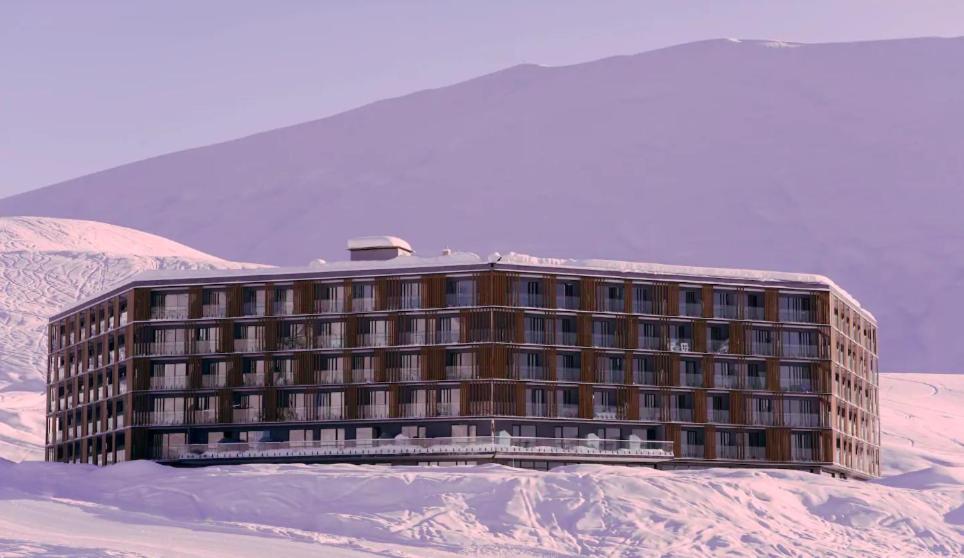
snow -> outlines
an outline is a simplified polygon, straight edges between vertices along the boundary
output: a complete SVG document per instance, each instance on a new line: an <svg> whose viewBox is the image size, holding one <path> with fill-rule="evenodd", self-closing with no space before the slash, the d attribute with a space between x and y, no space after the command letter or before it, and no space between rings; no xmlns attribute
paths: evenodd
<svg viewBox="0 0 964 558"><path fill-rule="evenodd" d="M371 235L352 238L347 241L347 249L352 250L382 248L399 248L412 253L412 247L408 242L398 237L385 235Z"/></svg>
<svg viewBox="0 0 964 558"><path fill-rule="evenodd" d="M39 458L44 435L43 405L46 373L47 319L51 314L148 269L238 268L252 266L227 261L160 237L132 229L88 221L34 217L0 217L0 456L14 459Z"/></svg>

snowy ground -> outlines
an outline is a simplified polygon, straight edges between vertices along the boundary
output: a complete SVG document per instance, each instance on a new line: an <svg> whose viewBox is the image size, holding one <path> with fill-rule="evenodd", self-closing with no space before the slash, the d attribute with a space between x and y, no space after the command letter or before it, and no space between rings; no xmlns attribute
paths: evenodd
<svg viewBox="0 0 964 558"><path fill-rule="evenodd" d="M335 557L378 556L417 557L494 556L550 557L573 556L958 556L964 554L964 375L892 374L882 376L881 391L885 478L875 482L842 481L797 472L724 470L669 472L613 467L581 466L541 473L498 467L397 468L342 466L252 466L178 470L147 463L130 463L103 469L76 465L7 462L39 457L43 438L44 316L105 286L107 277L125 278L143 269L238 266L151 235L107 225L48 219L0 218L0 545L0 556L328 556Z"/></svg>

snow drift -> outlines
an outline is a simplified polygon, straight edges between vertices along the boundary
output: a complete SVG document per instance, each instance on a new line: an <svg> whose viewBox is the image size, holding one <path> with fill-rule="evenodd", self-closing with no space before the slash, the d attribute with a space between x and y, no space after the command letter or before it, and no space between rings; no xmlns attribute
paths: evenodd
<svg viewBox="0 0 964 558"><path fill-rule="evenodd" d="M166 239L136 230L96 222L36 217L0 217L0 456L16 459L40 457L44 433L44 392L46 381L47 320L51 314L145 270L170 269L238 268L244 265L218 258Z"/></svg>

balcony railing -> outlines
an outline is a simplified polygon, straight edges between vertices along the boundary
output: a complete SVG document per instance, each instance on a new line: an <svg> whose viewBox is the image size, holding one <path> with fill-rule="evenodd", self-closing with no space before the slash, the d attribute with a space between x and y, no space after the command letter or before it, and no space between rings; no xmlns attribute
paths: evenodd
<svg viewBox="0 0 964 558"><path fill-rule="evenodd" d="M765 312L764 307L758 306L747 306L745 309L745 319L759 321L764 320L765 316Z"/></svg>
<svg viewBox="0 0 964 558"><path fill-rule="evenodd" d="M265 382L265 378L264 374L260 373L242 373L242 385L244 386L255 387L264 386Z"/></svg>
<svg viewBox="0 0 964 558"><path fill-rule="evenodd" d="M783 346L783 356L791 357L810 358L819 358L819 347L816 345L809 345L785 343Z"/></svg>
<svg viewBox="0 0 964 558"><path fill-rule="evenodd" d="M746 389L750 389L759 390L766 389L766 380L764 376L747 376L746 381Z"/></svg>
<svg viewBox="0 0 964 558"><path fill-rule="evenodd" d="M716 409L710 408L707 409L708 421L712 423L717 423L726 424L730 423L730 413L728 409Z"/></svg>
<svg viewBox="0 0 964 558"><path fill-rule="evenodd" d="M277 409L277 421L295 422L299 422L308 420L308 410L303 407L291 406L293 407L281 407Z"/></svg>
<svg viewBox="0 0 964 558"><path fill-rule="evenodd" d="M202 317L209 318L220 318L226 316L226 306L218 304L206 304L202 306Z"/></svg>
<svg viewBox="0 0 964 558"><path fill-rule="evenodd" d="M563 309L578 310L580 307L580 298L577 296L569 296L559 295L556 299L556 304L559 309Z"/></svg>
<svg viewBox="0 0 964 558"><path fill-rule="evenodd" d="M573 332L568 332L556 331L556 344L561 345L572 346L576 346L578 343L578 337L577 333Z"/></svg>
<svg viewBox="0 0 964 558"><path fill-rule="evenodd" d="M656 385L657 381L656 372L651 370L635 370L633 373L633 382L637 385Z"/></svg>
<svg viewBox="0 0 964 558"><path fill-rule="evenodd" d="M446 307L457 307L472 306L476 305L476 296L469 294L446 294Z"/></svg>
<svg viewBox="0 0 964 558"><path fill-rule="evenodd" d="M661 345L659 337L645 336L638 336L638 344L640 349L651 350L659 350Z"/></svg>
<svg viewBox="0 0 964 558"><path fill-rule="evenodd" d="M428 416L427 407L425 403L403 403L399 405L400 418L419 418Z"/></svg>
<svg viewBox="0 0 964 558"><path fill-rule="evenodd" d="M273 302L272 311L273 315L289 315L294 314L294 305L293 301L279 301L277 300Z"/></svg>
<svg viewBox="0 0 964 558"><path fill-rule="evenodd" d="M372 405L362 405L358 407L359 414L359 418L370 418L374 419L383 418L388 418L389 414L389 406L385 404L376 404Z"/></svg>
<svg viewBox="0 0 964 558"><path fill-rule="evenodd" d="M715 318L732 319L736 319L738 316L738 307L735 305L714 305L713 310L714 316Z"/></svg>
<svg viewBox="0 0 964 558"><path fill-rule="evenodd" d="M438 330L434 332L434 342L437 344L447 344L458 343L460 340L460 335L459 331L447 330Z"/></svg>
<svg viewBox="0 0 964 558"><path fill-rule="evenodd" d="M798 427L822 427L823 425L822 415L818 413L799 413L785 412L783 417L785 426Z"/></svg>
<svg viewBox="0 0 964 558"><path fill-rule="evenodd" d="M302 336L293 336L289 337L279 337L277 341L277 350L295 350L306 349L308 344L307 342L307 338Z"/></svg>
<svg viewBox="0 0 964 558"><path fill-rule="evenodd" d="M681 457L696 458L703 458L705 455L705 449L704 445L682 444L681 447Z"/></svg>
<svg viewBox="0 0 964 558"><path fill-rule="evenodd" d="M368 312L374 310L375 303L374 298L369 298L353 298L351 306L353 312Z"/></svg>
<svg viewBox="0 0 964 558"><path fill-rule="evenodd" d="M617 339L616 335L606 334L593 334L592 339L593 346L598 347L617 347Z"/></svg>
<svg viewBox="0 0 964 558"><path fill-rule="evenodd" d="M716 447L716 457L719 459L741 459L742 452L740 446L734 445L722 445L718 444Z"/></svg>
<svg viewBox="0 0 964 558"><path fill-rule="evenodd" d="M186 354L185 342L181 341L173 342L157 342L137 343L138 354L154 356L163 356L182 355Z"/></svg>
<svg viewBox="0 0 964 558"><path fill-rule="evenodd" d="M738 388L740 384L739 377L735 372L730 374L717 372L718 373L714 373L714 386L720 388L729 388L731 389Z"/></svg>
<svg viewBox="0 0 964 558"><path fill-rule="evenodd" d="M293 372L272 372L272 381L274 386L287 386L295 384Z"/></svg>
<svg viewBox="0 0 964 558"><path fill-rule="evenodd" d="M598 419L616 419L619 415L619 408L611 405L597 405L599 404L593 406L593 418Z"/></svg>
<svg viewBox="0 0 964 558"><path fill-rule="evenodd" d="M320 406L315 408L315 413L318 420L339 420L345 417L344 407L332 406Z"/></svg>
<svg viewBox="0 0 964 558"><path fill-rule="evenodd" d="M238 352L258 352L264 349L263 339L251 338L234 339L234 349Z"/></svg>
<svg viewBox="0 0 964 558"><path fill-rule="evenodd" d="M317 370L314 372L315 376L315 383L324 384L340 384L345 383L345 370Z"/></svg>
<svg viewBox="0 0 964 558"><path fill-rule="evenodd" d="M214 409L208 409L206 410L196 410L191 413L191 422L194 424L213 424L218 422L216 412Z"/></svg>
<svg viewBox="0 0 964 558"><path fill-rule="evenodd" d="M817 461L817 453L814 448L805 448L795 447L791 445L791 461Z"/></svg>
<svg viewBox="0 0 964 558"><path fill-rule="evenodd" d="M580 381L581 374L581 370L578 368L557 368L557 381L567 381L571 382Z"/></svg>
<svg viewBox="0 0 964 558"><path fill-rule="evenodd" d="M524 343L531 344L546 344L546 335L544 331L530 330L525 330L523 339Z"/></svg>
<svg viewBox="0 0 964 558"><path fill-rule="evenodd" d="M357 347L381 347L389 345L389 337L387 333L382 332L380 333L359 333L356 338Z"/></svg>
<svg viewBox="0 0 964 558"><path fill-rule="evenodd" d="M748 424L766 426L772 426L776 424L774 412L752 412L749 417Z"/></svg>
<svg viewBox="0 0 964 558"><path fill-rule="evenodd" d="M375 381L375 374L373 369L357 369L351 371L351 383L371 383Z"/></svg>
<svg viewBox="0 0 964 558"><path fill-rule="evenodd" d="M214 353L219 352L218 341L206 339L204 340L194 340L192 344L193 346L193 353Z"/></svg>
<svg viewBox="0 0 964 558"><path fill-rule="evenodd" d="M404 345L420 345L427 344L427 335L425 331L407 332L399 332L399 344Z"/></svg>
<svg viewBox="0 0 964 558"><path fill-rule="evenodd" d="M698 373L685 373L680 375L680 378L683 386L694 387L702 387L704 378L702 374Z"/></svg>
<svg viewBox="0 0 964 558"><path fill-rule="evenodd" d="M541 294L520 293L518 297L518 306L525 307L532 307L539 308L544 306L544 300Z"/></svg>
<svg viewBox="0 0 964 558"><path fill-rule="evenodd" d="M698 317L702 315L703 307L701 303L680 303L680 314L683 316L687 316Z"/></svg>
<svg viewBox="0 0 964 558"><path fill-rule="evenodd" d="M596 383L622 384L625 383L626 372L622 370L596 370Z"/></svg>
<svg viewBox="0 0 964 558"><path fill-rule="evenodd" d="M812 311L806 310L801 310L781 309L779 313L780 321L785 322L814 323L814 315Z"/></svg>
<svg viewBox="0 0 964 558"><path fill-rule="evenodd" d="M655 305L653 301L649 300L644 300L634 299L633 308L633 312L639 314L655 314Z"/></svg>
<svg viewBox="0 0 964 558"><path fill-rule="evenodd" d="M747 446L744 453L746 459L757 460L766 460L766 448L759 446Z"/></svg>
<svg viewBox="0 0 964 558"><path fill-rule="evenodd" d="M600 298L598 301L598 307L600 312L625 312L625 301L621 298Z"/></svg>
<svg viewBox="0 0 964 558"><path fill-rule="evenodd" d="M670 421L675 422L692 422L694 414L693 409L672 407L670 409Z"/></svg>
<svg viewBox="0 0 964 558"><path fill-rule="evenodd" d="M218 388L225 387L226 383L226 374L220 373L222 374L202 374L201 379L201 384L203 388Z"/></svg>
<svg viewBox="0 0 964 558"><path fill-rule="evenodd" d="M343 299L319 299L314 302L314 311L317 313L340 313L344 312L345 305Z"/></svg>
<svg viewBox="0 0 964 558"><path fill-rule="evenodd" d="M150 389L154 390L177 389L186 389L188 382L187 376L155 376L150 378Z"/></svg>
<svg viewBox="0 0 964 558"><path fill-rule="evenodd" d="M579 410L578 405L559 404L557 408L556 416L560 418L577 418L579 415Z"/></svg>
<svg viewBox="0 0 964 558"><path fill-rule="evenodd" d="M521 380L545 380L547 377L547 371L545 367L537 366L520 366L513 369L512 377Z"/></svg>
<svg viewBox="0 0 964 558"><path fill-rule="evenodd" d="M184 423L184 411L156 411L154 412L138 413L139 423L143 425L167 426L174 425L179 425Z"/></svg>
<svg viewBox="0 0 964 558"><path fill-rule="evenodd" d="M446 377L447 380L459 380L472 379L477 377L477 367L473 365L451 365L445 367Z"/></svg>
<svg viewBox="0 0 964 558"><path fill-rule="evenodd" d="M315 337L314 344L314 348L324 349L333 348L344 348L344 337L341 335L321 335Z"/></svg>
<svg viewBox="0 0 964 558"><path fill-rule="evenodd" d="M652 407L640 406L639 412L640 420L645 421L659 421L661 417L661 412L659 407Z"/></svg>
<svg viewBox="0 0 964 558"><path fill-rule="evenodd" d="M525 410L526 416L533 417L548 417L548 406L544 403L526 403Z"/></svg>
<svg viewBox="0 0 964 558"><path fill-rule="evenodd" d="M339 457L421 455L446 455L510 454L519 456L568 455L581 457L597 455L652 460L665 460L673 458L672 441L610 440L595 438L579 438L573 439L497 436L458 438L404 438L357 440L265 442L174 445L159 448L151 457L164 461L174 461L290 457Z"/></svg>
<svg viewBox="0 0 964 558"><path fill-rule="evenodd" d="M249 316L261 316L265 315L266 306L262 303L242 303L242 315Z"/></svg>
<svg viewBox="0 0 964 558"><path fill-rule="evenodd" d="M729 340L721 340L709 339L708 344L709 352L720 354L725 354L729 353L729 348L730 344Z"/></svg>
<svg viewBox="0 0 964 558"><path fill-rule="evenodd" d="M255 423L263 421L263 412L257 408L234 408L232 414L233 422L238 423Z"/></svg>
<svg viewBox="0 0 964 558"><path fill-rule="evenodd" d="M188 318L188 307L152 307L150 311L150 316L152 320L184 320Z"/></svg>
<svg viewBox="0 0 964 558"><path fill-rule="evenodd" d="M388 369L387 374L389 378L389 381L398 382L405 382L420 381L422 378L420 368L400 368L398 369Z"/></svg>
<svg viewBox="0 0 964 558"><path fill-rule="evenodd" d="M460 407L458 403L446 402L437 402L435 408L435 416L441 416L445 417L452 416L460 416Z"/></svg>

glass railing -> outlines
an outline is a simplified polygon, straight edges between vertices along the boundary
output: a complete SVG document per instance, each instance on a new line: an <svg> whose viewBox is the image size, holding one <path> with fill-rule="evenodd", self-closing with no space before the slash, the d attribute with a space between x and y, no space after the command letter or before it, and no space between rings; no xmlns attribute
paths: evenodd
<svg viewBox="0 0 964 558"><path fill-rule="evenodd" d="M683 444L681 446L681 456L691 458L703 458L705 455L705 448L703 445Z"/></svg>
<svg viewBox="0 0 964 558"><path fill-rule="evenodd" d="M775 415L771 412L751 412L748 418L748 424L755 425L770 426L775 425Z"/></svg>
<svg viewBox="0 0 964 558"><path fill-rule="evenodd" d="M758 320L756 321L764 320L765 316L765 312L764 307L758 306L747 306L745 309L745 319L750 320Z"/></svg>
<svg viewBox="0 0 964 558"><path fill-rule="evenodd" d="M709 408L711 409L707 409L707 417L709 422L716 423L721 423L725 424L730 422L730 414L729 410L715 409Z"/></svg>
<svg viewBox="0 0 964 558"><path fill-rule="evenodd" d="M473 365L451 365L446 367L445 371L446 373L446 379L451 380L455 380L472 379L477 377L477 368Z"/></svg>
<svg viewBox="0 0 964 558"><path fill-rule="evenodd" d="M387 373L390 381L397 382L404 382L421 381L421 370L418 368L401 368L399 369L389 369Z"/></svg>
<svg viewBox="0 0 964 558"><path fill-rule="evenodd" d="M791 357L814 358L819 357L819 347L816 345L807 345L788 343L783 343L783 356Z"/></svg>
<svg viewBox="0 0 964 558"><path fill-rule="evenodd" d="M580 381L581 374L581 370L578 368L557 368L557 381L569 381L571 382Z"/></svg>
<svg viewBox="0 0 964 558"><path fill-rule="evenodd" d="M645 421L659 421L661 417L661 412L659 407L651 407L641 406L639 410L639 419Z"/></svg>
<svg viewBox="0 0 964 558"><path fill-rule="evenodd" d="M217 318L226 316L226 306L218 304L206 304L202 306L202 317L209 318Z"/></svg>
<svg viewBox="0 0 964 558"><path fill-rule="evenodd" d="M714 376L714 386L720 388L738 388L740 384L738 375L734 373L733 374L715 373Z"/></svg>
<svg viewBox="0 0 964 558"><path fill-rule="evenodd" d="M571 405L561 404L557 406L557 411L556 415L560 418L577 418L579 415L579 410L578 405Z"/></svg>
<svg viewBox="0 0 964 558"><path fill-rule="evenodd" d="M546 404L542 403L527 403L525 408L525 412L526 416L535 417L548 417L548 409Z"/></svg>
<svg viewBox="0 0 964 558"><path fill-rule="evenodd" d="M263 414L261 409L251 408L239 408L233 409L232 417L234 423L255 423L263 421Z"/></svg>
<svg viewBox="0 0 964 558"><path fill-rule="evenodd" d="M263 374L259 373L242 373L242 385L252 387L263 386L265 382L265 378Z"/></svg>
<svg viewBox="0 0 964 558"><path fill-rule="evenodd" d="M188 382L187 376L156 376L150 378L150 389L154 390L173 389L186 389Z"/></svg>
<svg viewBox="0 0 964 558"><path fill-rule="evenodd" d="M676 352L691 352L694 346L692 339L674 339L670 338L670 350Z"/></svg>
<svg viewBox="0 0 964 558"><path fill-rule="evenodd" d="M308 420L308 410L302 407L282 407L277 409L277 421L304 421Z"/></svg>
<svg viewBox="0 0 964 558"><path fill-rule="evenodd" d="M445 344L458 343L460 339L459 331L447 330L438 330L434 332L434 344Z"/></svg>
<svg viewBox="0 0 964 558"><path fill-rule="evenodd" d="M238 352L258 352L264 350L264 344L262 339L252 338L244 338L242 339L234 339L234 350Z"/></svg>
<svg viewBox="0 0 964 558"><path fill-rule="evenodd" d="M616 299L612 298L599 298L598 305L599 311L604 312L625 312L625 301L621 298Z"/></svg>
<svg viewBox="0 0 964 558"><path fill-rule="evenodd" d="M654 371L645 371L637 370L633 372L633 380L634 384L641 385L656 385L657 381L656 372Z"/></svg>
<svg viewBox="0 0 964 558"><path fill-rule="evenodd" d="M186 354L185 344L182 340L177 342L156 342L140 343L136 344L138 353L142 355L161 356L182 355Z"/></svg>
<svg viewBox="0 0 964 558"><path fill-rule="evenodd" d="M353 298L351 302L351 307L353 312L366 312L374 310L375 304L374 298Z"/></svg>
<svg viewBox="0 0 964 558"><path fill-rule="evenodd" d="M277 350L298 350L307 348L307 338L302 336L295 336L291 337L279 337L277 341Z"/></svg>
<svg viewBox="0 0 964 558"><path fill-rule="evenodd" d="M514 368L512 376L517 379L524 380L545 380L547 377L547 372L545 367L537 366L520 366Z"/></svg>
<svg viewBox="0 0 964 558"><path fill-rule="evenodd" d="M195 340L193 343L193 353L210 353L219 352L218 342L214 340Z"/></svg>
<svg viewBox="0 0 964 558"><path fill-rule="evenodd" d="M356 338L357 347L378 347L387 346L389 342L388 334L383 332L378 333L359 333Z"/></svg>
<svg viewBox="0 0 964 558"><path fill-rule="evenodd" d="M817 453L814 448L803 448L791 446L791 461L817 461Z"/></svg>
<svg viewBox="0 0 964 558"><path fill-rule="evenodd" d="M222 443L173 445L156 449L151 457L163 461L177 461L304 456L386 456L430 454L434 455L495 454L531 455L536 456L549 454L578 456L605 455L642 459L665 460L673 458L672 441L612 440L596 438L548 438L497 436L481 436L460 438L399 438L355 440Z"/></svg>
<svg viewBox="0 0 964 558"><path fill-rule="evenodd" d="M345 374L343 370L315 370L315 383L324 384L340 384L345 383Z"/></svg>
<svg viewBox="0 0 964 558"><path fill-rule="evenodd" d="M317 313L340 313L344 312L345 305L343 300L339 299L322 299L314 301L314 311Z"/></svg>
<svg viewBox="0 0 964 558"><path fill-rule="evenodd" d="M344 339L342 335L321 335L315 337L314 348L319 348L323 349L328 348L343 348L344 344Z"/></svg>
<svg viewBox="0 0 964 558"><path fill-rule="evenodd" d="M808 310L802 310L780 309L779 314L779 318L781 322L789 322L812 323L814 320L814 313Z"/></svg>
<svg viewBox="0 0 964 558"><path fill-rule="evenodd" d="M818 413L795 413L789 412L784 414L783 418L785 426L800 427L822 427L823 425L822 415Z"/></svg>
<svg viewBox="0 0 964 558"><path fill-rule="evenodd" d="M655 305L653 301L647 300L643 300L635 299L633 305L633 309L634 313L643 314L655 314Z"/></svg>
<svg viewBox="0 0 964 558"><path fill-rule="evenodd" d="M317 419L322 420L336 420L344 418L345 414L344 408L342 407L321 406L316 408L315 411Z"/></svg>
<svg viewBox="0 0 964 558"><path fill-rule="evenodd" d="M730 344L729 340L718 340L710 339L708 342L708 346L709 352L720 354L725 354L729 353L729 348Z"/></svg>
<svg viewBox="0 0 964 558"><path fill-rule="evenodd" d="M747 376L746 383L746 389L754 389L758 390L762 389L766 389L766 380L764 376Z"/></svg>
<svg viewBox="0 0 964 558"><path fill-rule="evenodd" d="M184 320L188 318L188 307L152 307L150 311L151 320Z"/></svg>
<svg viewBox="0 0 964 558"><path fill-rule="evenodd" d="M621 384L625 383L625 379L626 375L624 370L597 370L596 372L595 379L597 383Z"/></svg>
<svg viewBox="0 0 964 558"><path fill-rule="evenodd" d="M546 344L546 335L544 331L526 330L524 332L524 343L531 344Z"/></svg>
<svg viewBox="0 0 964 558"><path fill-rule="evenodd" d="M351 371L351 383L370 383L374 382L375 378L375 374L373 369L357 369Z"/></svg>
<svg viewBox="0 0 964 558"><path fill-rule="evenodd" d="M694 414L692 409L671 407L670 410L670 421L679 422L692 422Z"/></svg>
<svg viewBox="0 0 964 558"><path fill-rule="evenodd" d="M580 307L580 298L576 296L567 296L559 295L556 299L556 304L559 309L563 309L578 310Z"/></svg>
<svg viewBox="0 0 964 558"><path fill-rule="evenodd" d="M686 373L681 375L681 381L683 386L694 387L702 387L704 378L702 374L698 373Z"/></svg>
<svg viewBox="0 0 964 558"><path fill-rule="evenodd" d="M426 332L421 331L419 332L400 332L399 337L399 343L402 345L422 345L427 343L427 337Z"/></svg>
<svg viewBox="0 0 964 558"><path fill-rule="evenodd" d="M202 374L201 379L201 384L203 388L221 388L226 386L226 374Z"/></svg>
<svg viewBox="0 0 964 558"><path fill-rule="evenodd" d="M274 301L272 308L273 315L289 315L294 314L294 305L293 301Z"/></svg>
<svg viewBox="0 0 964 558"><path fill-rule="evenodd" d="M578 337L577 333L573 332L556 332L556 344L563 345L572 346L576 346L578 343Z"/></svg>
<svg viewBox="0 0 964 558"><path fill-rule="evenodd" d="M543 298L541 294L520 293L518 300L518 306L525 307L536 307L536 308L544 306Z"/></svg>
<svg viewBox="0 0 964 558"><path fill-rule="evenodd" d="M605 334L593 334L592 338L593 346L598 347L617 347L617 339L615 335Z"/></svg>
<svg viewBox="0 0 964 558"><path fill-rule="evenodd" d="M702 315L703 307L701 303L681 303L679 310L681 316L687 316L698 317Z"/></svg>
<svg viewBox="0 0 964 558"><path fill-rule="evenodd" d="M427 416L427 406L423 403L403 403L399 405L400 418L419 418Z"/></svg>
<svg viewBox="0 0 964 558"><path fill-rule="evenodd" d="M638 344L640 349L653 350L660 350L660 337L642 336L638 336Z"/></svg>
<svg viewBox="0 0 964 558"><path fill-rule="evenodd" d="M217 423L217 418L216 411L212 409L206 410L195 410L192 414L192 424L212 424Z"/></svg>
<svg viewBox="0 0 964 558"><path fill-rule="evenodd" d="M389 409L388 405L382 404L376 404L374 405L362 405L358 407L359 418L388 418L389 414Z"/></svg>
<svg viewBox="0 0 964 558"><path fill-rule="evenodd" d="M265 305L262 303L243 303L242 306L242 315L249 316L261 316L265 315Z"/></svg>
<svg viewBox="0 0 964 558"><path fill-rule="evenodd" d="M614 406L606 405L594 405L593 410L593 418L598 419L616 419L618 414L618 408Z"/></svg>
<svg viewBox="0 0 964 558"><path fill-rule="evenodd" d="M733 319L738 319L738 307L735 305L714 305L713 310L714 318Z"/></svg>
<svg viewBox="0 0 964 558"><path fill-rule="evenodd" d="M435 410L435 416L460 416L460 407L458 403L446 402L437 402Z"/></svg>
<svg viewBox="0 0 964 558"><path fill-rule="evenodd" d="M446 307L457 307L472 306L476 305L476 298L474 295L466 294L446 294Z"/></svg>

